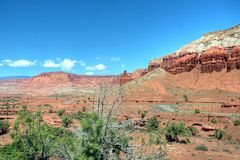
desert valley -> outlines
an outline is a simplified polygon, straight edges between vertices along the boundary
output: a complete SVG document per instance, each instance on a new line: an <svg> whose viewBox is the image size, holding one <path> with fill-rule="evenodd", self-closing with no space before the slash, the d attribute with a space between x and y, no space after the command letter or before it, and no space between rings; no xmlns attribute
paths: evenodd
<svg viewBox="0 0 240 160"><path fill-rule="evenodd" d="M200 38L184 46L175 52L165 56L151 60L146 69L138 69L132 73L125 71L119 75L88 76L62 72L46 72L29 78L4 80L0 80L0 120L9 122L10 126L7 132L0 132L0 148L13 142L10 134L14 131L15 123L18 113L24 108L33 113L41 109L43 122L54 127L60 127L64 124L61 118L60 110L73 119L66 127L75 133L80 125L76 117L76 113L84 113L97 112L107 116L113 114L112 108L114 107L114 117L112 117L117 125L130 125L125 132L129 132L127 136L132 137L129 141L129 146L134 146L134 152L144 156L161 154L160 158L150 158L148 159L197 160L236 160L240 159L240 24L229 29L207 33ZM120 157L125 157L120 152ZM183 134L184 130L189 134ZM168 132L174 133L175 137ZM62 159L60 157L51 159Z"/></svg>

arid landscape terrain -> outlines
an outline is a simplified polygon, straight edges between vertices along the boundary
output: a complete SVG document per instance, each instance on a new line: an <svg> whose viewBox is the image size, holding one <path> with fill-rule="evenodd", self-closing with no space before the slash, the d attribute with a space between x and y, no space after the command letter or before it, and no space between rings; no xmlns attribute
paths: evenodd
<svg viewBox="0 0 240 160"><path fill-rule="evenodd" d="M72 115L78 112L90 112L96 110L98 104L101 88L108 87L104 93L106 99L110 101L114 99L111 95L121 94L121 104L117 106L116 120L119 124L128 121L132 121L137 127L129 134L132 138L129 142L129 144L141 147L141 153L153 155L158 151L168 159L177 160L240 160L240 39L240 24L231 28L225 30L212 32L204 34L201 38L186 45L175 52L163 57L157 58L150 61L147 69L138 69L132 73L125 71L122 74L114 76L89 76L66 73L67 72L51 72L43 73L29 78L8 80L0 80L0 119L9 121L10 128L8 133L0 135L0 146L12 143L11 134L17 113L25 106L31 113L41 109L44 122L52 126L61 126L62 122L58 115L58 111L64 109L68 115ZM184 136L180 135L176 140L170 141L164 136L163 129L170 123L178 124L182 122L191 131L190 135ZM148 122L155 116L159 125L160 131L155 132L148 131ZM74 130L79 125L76 119L74 119L70 129ZM112 105L106 102L105 106ZM143 117L142 113L147 113ZM138 153L140 149L135 149ZM117 92L121 89L121 93Z"/></svg>

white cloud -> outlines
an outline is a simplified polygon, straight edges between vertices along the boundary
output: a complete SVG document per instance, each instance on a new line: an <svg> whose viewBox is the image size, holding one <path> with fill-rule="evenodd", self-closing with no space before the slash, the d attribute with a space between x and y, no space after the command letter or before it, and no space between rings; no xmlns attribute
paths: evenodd
<svg viewBox="0 0 240 160"><path fill-rule="evenodd" d="M121 68L124 68L126 66L123 64L122 63Z"/></svg>
<svg viewBox="0 0 240 160"><path fill-rule="evenodd" d="M88 66L84 69L90 71L99 70L97 71L105 70L107 67L105 65L101 64L98 64L94 66Z"/></svg>
<svg viewBox="0 0 240 160"><path fill-rule="evenodd" d="M3 66L2 62L1 64L0 62L0 66Z"/></svg>
<svg viewBox="0 0 240 160"><path fill-rule="evenodd" d="M93 72L87 72L84 74L89 75L93 75L95 73Z"/></svg>
<svg viewBox="0 0 240 160"><path fill-rule="evenodd" d="M88 66L84 69L90 71L92 70L95 70L95 67L89 66Z"/></svg>
<svg viewBox="0 0 240 160"><path fill-rule="evenodd" d="M72 69L77 61L69 59L64 59L61 64L61 68L64 70L67 70L68 71Z"/></svg>
<svg viewBox="0 0 240 160"><path fill-rule="evenodd" d="M23 59L13 61L13 60L6 59L2 61L3 64L13 67L27 67L36 65L36 62L38 61L31 61Z"/></svg>
<svg viewBox="0 0 240 160"><path fill-rule="evenodd" d="M78 61L78 62L81 66L85 66L86 64L86 63L82 61Z"/></svg>
<svg viewBox="0 0 240 160"><path fill-rule="evenodd" d="M57 68L61 65L59 64L58 64L51 60L45 60L43 66L43 67L50 68Z"/></svg>
<svg viewBox="0 0 240 160"><path fill-rule="evenodd" d="M120 57L112 57L111 56L110 61L115 62L119 61L120 59Z"/></svg>
<svg viewBox="0 0 240 160"><path fill-rule="evenodd" d="M120 57L109 57L101 58L97 57L94 59L99 60L103 60L107 61L116 62L120 61Z"/></svg>
<svg viewBox="0 0 240 160"><path fill-rule="evenodd" d="M97 64L99 65L95 65L95 69L98 70L102 70L106 69L106 66L102 64Z"/></svg>
<svg viewBox="0 0 240 160"><path fill-rule="evenodd" d="M43 67L50 68L62 68L60 69L68 71L72 69L77 61L76 60L66 59L62 60L64 61L60 61L60 59L58 59L59 62L57 63L51 60L45 60L43 64Z"/></svg>

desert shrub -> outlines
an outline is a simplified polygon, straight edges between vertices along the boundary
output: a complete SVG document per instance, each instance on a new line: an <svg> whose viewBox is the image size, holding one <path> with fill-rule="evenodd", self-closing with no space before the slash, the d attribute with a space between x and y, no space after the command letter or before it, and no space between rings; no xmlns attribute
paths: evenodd
<svg viewBox="0 0 240 160"><path fill-rule="evenodd" d="M49 113L53 113L53 109L49 109L48 112Z"/></svg>
<svg viewBox="0 0 240 160"><path fill-rule="evenodd" d="M147 111L143 111L142 113L141 111L141 117L143 120L146 116L148 112Z"/></svg>
<svg viewBox="0 0 240 160"><path fill-rule="evenodd" d="M74 118L80 121L81 120L84 118L86 118L87 114L83 112L79 111L73 114L73 118Z"/></svg>
<svg viewBox="0 0 240 160"><path fill-rule="evenodd" d="M88 111L87 110L86 106L83 106L82 111L84 112Z"/></svg>
<svg viewBox="0 0 240 160"><path fill-rule="evenodd" d="M194 148L197 150L204 151L208 151L208 147L202 144L200 145L198 145Z"/></svg>
<svg viewBox="0 0 240 160"><path fill-rule="evenodd" d="M214 135L215 138L219 140L221 140L223 138L224 134L224 132L222 130L218 129L216 129Z"/></svg>
<svg viewBox="0 0 240 160"><path fill-rule="evenodd" d="M194 114L200 114L200 110L199 109L195 109L194 112Z"/></svg>
<svg viewBox="0 0 240 160"><path fill-rule="evenodd" d="M218 122L217 120L218 119L214 117L212 118L211 119L211 123L215 123L214 124Z"/></svg>
<svg viewBox="0 0 240 160"><path fill-rule="evenodd" d="M108 159L110 153L111 154L112 149L113 151L114 149L114 157L118 157L119 154L123 148L127 148L128 144L129 138L124 136L124 134L119 134L119 130L117 129L111 129L105 128L105 120L101 117L100 117L95 113L88 113L87 116L80 121L82 134L85 136L80 137L80 144L82 148L80 152L81 157L79 158L82 159Z"/></svg>
<svg viewBox="0 0 240 160"><path fill-rule="evenodd" d="M188 127L187 129L183 123L168 123L165 128L165 133L166 131L165 135L168 142L174 142L174 141L178 142L179 140L178 141L178 136L181 135L185 136L189 134L189 132Z"/></svg>
<svg viewBox="0 0 240 160"><path fill-rule="evenodd" d="M72 152L76 150L73 146L73 139L75 138L72 132L63 128L58 128L52 127L47 125L42 121L41 112L39 111L33 114L26 110L22 110L17 113L17 118L14 124L14 128L11 136L13 143L0 148L0 154L2 159L25 160L44 160L51 159L50 157L58 159L69 159L68 154L74 155Z"/></svg>
<svg viewBox="0 0 240 160"><path fill-rule="evenodd" d="M188 128L190 132L191 132L192 136L196 136L199 132L199 130L195 127L191 126L189 127Z"/></svg>
<svg viewBox="0 0 240 160"><path fill-rule="evenodd" d="M153 132L155 133L150 133L149 135L148 144L152 145L153 144L158 145L163 143L162 137L160 132Z"/></svg>
<svg viewBox="0 0 240 160"><path fill-rule="evenodd" d="M65 115L65 110L63 109L57 111L57 114L60 118L64 113Z"/></svg>
<svg viewBox="0 0 240 160"><path fill-rule="evenodd" d="M234 120L234 124L235 126L239 126L240 124L240 120Z"/></svg>
<svg viewBox="0 0 240 160"><path fill-rule="evenodd" d="M0 120L0 135L8 133L9 129L9 125L10 126L8 121L4 120Z"/></svg>
<svg viewBox="0 0 240 160"><path fill-rule="evenodd" d="M53 107L49 104L45 104L42 106L47 107Z"/></svg>
<svg viewBox="0 0 240 160"><path fill-rule="evenodd" d="M148 121L146 125L148 131L153 131L159 128L159 123L156 116L152 116L154 117L151 117Z"/></svg>
<svg viewBox="0 0 240 160"><path fill-rule="evenodd" d="M184 102L188 102L189 100L188 101L188 96L187 95L183 95Z"/></svg>
<svg viewBox="0 0 240 160"><path fill-rule="evenodd" d="M73 121L71 116L67 115L62 115L61 118L62 125L67 128L69 127L69 126Z"/></svg>

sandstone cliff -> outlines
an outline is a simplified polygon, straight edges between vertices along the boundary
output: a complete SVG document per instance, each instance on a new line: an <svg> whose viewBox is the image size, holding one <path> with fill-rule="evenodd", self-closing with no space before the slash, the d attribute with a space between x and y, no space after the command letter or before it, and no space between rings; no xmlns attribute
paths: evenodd
<svg viewBox="0 0 240 160"><path fill-rule="evenodd" d="M145 74L152 71L157 68L162 68L166 71L172 74L177 74L185 72L189 72L195 69L199 70L203 73L221 72L224 68L226 72L228 72L240 68L240 25L225 30L213 32L208 33L204 35L199 39L188 44L177 51L169 55L159 58L150 61L147 70L145 70ZM123 74L120 79L124 79L126 80L120 81L121 85L134 79L129 72L127 75Z"/></svg>

